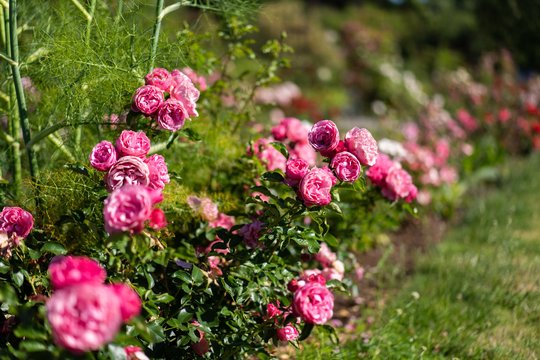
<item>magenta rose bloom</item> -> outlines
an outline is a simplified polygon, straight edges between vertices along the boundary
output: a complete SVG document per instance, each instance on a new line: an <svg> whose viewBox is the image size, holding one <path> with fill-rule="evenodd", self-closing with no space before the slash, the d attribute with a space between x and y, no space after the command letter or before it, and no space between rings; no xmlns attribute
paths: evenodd
<svg viewBox="0 0 540 360"><path fill-rule="evenodd" d="M362 165L367 166L373 166L376 162L378 154L378 147L376 141L368 130L364 128L361 129L354 126L345 136L345 144L349 152L356 156Z"/></svg>
<svg viewBox="0 0 540 360"><path fill-rule="evenodd" d="M145 354L143 350L139 347L131 345L129 345L124 348L124 351L126 356L126 360L150 360Z"/></svg>
<svg viewBox="0 0 540 360"><path fill-rule="evenodd" d="M323 285L317 282L309 282L295 292L293 303L294 310L306 323L315 324L323 324L333 316L334 298L333 294Z"/></svg>
<svg viewBox="0 0 540 360"><path fill-rule="evenodd" d="M287 160L283 154L276 149L271 145L272 140L265 138L259 138L253 145L253 152L258 159L265 165L267 170L272 171L278 169L285 171L286 162Z"/></svg>
<svg viewBox="0 0 540 360"><path fill-rule="evenodd" d="M337 260L337 255L330 249L326 243L321 243L320 249L319 251L315 256L315 260L319 261L323 267L327 267L331 266L332 263Z"/></svg>
<svg viewBox="0 0 540 360"><path fill-rule="evenodd" d="M168 173L168 169L167 165L163 156L155 154L151 156L144 161L148 166L150 174L149 177L150 180L149 187L155 190L161 190L170 182L170 178Z"/></svg>
<svg viewBox="0 0 540 360"><path fill-rule="evenodd" d="M386 179L386 185L383 189L383 195L392 200L396 200L399 198L406 198L411 190L412 180L411 176L403 169L398 166L393 166L388 172Z"/></svg>
<svg viewBox="0 0 540 360"><path fill-rule="evenodd" d="M295 327L291 325L290 325L285 326L285 327L277 329L276 333L279 340L282 341L292 341L297 339L299 335L298 331Z"/></svg>
<svg viewBox="0 0 540 360"><path fill-rule="evenodd" d="M341 181L348 182L353 182L357 180L359 176L361 171L361 167L360 163L356 157L352 153L346 152L341 152L335 155L331 163L331 167L333 168L336 175Z"/></svg>
<svg viewBox="0 0 540 360"><path fill-rule="evenodd" d="M187 75L176 69L171 72L174 82L174 86L171 92L171 98L182 102L187 112L189 117L194 116L198 116L196 109L196 103L199 98L200 93L194 85Z"/></svg>
<svg viewBox="0 0 540 360"><path fill-rule="evenodd" d="M238 230L238 234L244 238L244 241L248 248L256 248L260 246L259 239L264 225L261 221L257 220L249 224L244 225L243 227Z"/></svg>
<svg viewBox="0 0 540 360"><path fill-rule="evenodd" d="M95 145L89 157L89 160L92 167L99 171L106 171L116 162L117 158L117 153L115 148L113 144L108 141L102 141Z"/></svg>
<svg viewBox="0 0 540 360"><path fill-rule="evenodd" d="M134 94L133 98L132 111L140 112L147 116L151 116L155 114L161 106L165 100L164 97L163 90L155 86L151 85L146 85L137 89L136 93Z"/></svg>
<svg viewBox="0 0 540 360"><path fill-rule="evenodd" d="M266 309L266 315L264 318L265 320L280 316L283 312L274 304L272 303L268 303ZM278 303L279 305L279 300Z"/></svg>
<svg viewBox="0 0 540 360"><path fill-rule="evenodd" d="M167 69L160 68L156 68L150 73L145 76L145 85L152 85L166 92L170 92L172 87L174 86L174 82L172 76Z"/></svg>
<svg viewBox="0 0 540 360"><path fill-rule="evenodd" d="M209 222L209 226L212 228L216 228L220 227L229 230L235 225L235 218L232 216L227 215L222 213L219 213L216 219L217 220L211 221Z"/></svg>
<svg viewBox="0 0 540 360"><path fill-rule="evenodd" d="M152 212L150 216L149 222L149 226L155 230L159 230L167 226L167 220L165 214L162 209L155 208Z"/></svg>
<svg viewBox="0 0 540 360"><path fill-rule="evenodd" d="M293 159L286 162L286 168L285 173L286 177L285 182L288 185L292 187L297 186L305 175L309 172L309 164L305 160L301 159Z"/></svg>
<svg viewBox="0 0 540 360"><path fill-rule="evenodd" d="M156 120L158 124L162 129L167 130L174 132L182 128L184 125L186 119L189 118L189 114L185 107L183 102L171 98L171 99L166 100L164 104L158 109Z"/></svg>
<svg viewBox="0 0 540 360"><path fill-rule="evenodd" d="M366 171L366 174L372 183L382 188L385 184L385 180L389 170L396 165L387 155L383 154L379 154L375 164Z"/></svg>
<svg viewBox="0 0 540 360"><path fill-rule="evenodd" d="M25 210L21 208L17 207L4 207L0 215L0 232L5 232L10 237L14 239L15 245L19 245L19 239L27 237L32 229L34 224L34 220L32 214Z"/></svg>
<svg viewBox="0 0 540 360"><path fill-rule="evenodd" d="M416 186L412 184L411 185L409 189L409 193L405 199L406 203L410 203L416 199L418 192L418 190Z"/></svg>
<svg viewBox="0 0 540 360"><path fill-rule="evenodd" d="M329 120L323 120L316 123L308 133L308 140L311 145L316 151L323 152L327 152L335 149L338 145L340 140L339 136L339 132L337 127L335 123Z"/></svg>
<svg viewBox="0 0 540 360"><path fill-rule="evenodd" d="M113 340L119 330L122 323L120 308L120 300L108 286L100 284L82 284L68 287L55 291L46 304L47 317L51 326L54 342L58 345L76 354L99 349L102 346Z"/></svg>
<svg viewBox="0 0 540 360"><path fill-rule="evenodd" d="M110 192L127 185L141 185L148 186L150 183L150 171L148 166L144 161L137 157L133 156L124 156L117 161L110 169L106 176L105 180L108 191Z"/></svg>
<svg viewBox="0 0 540 360"><path fill-rule="evenodd" d="M330 191L332 187L332 179L328 172L319 168L312 168L304 177L300 183L299 190L299 194L306 206L323 206L329 204L332 200Z"/></svg>
<svg viewBox="0 0 540 360"><path fill-rule="evenodd" d="M83 256L58 256L53 259L49 265L48 270L49 275L53 289L58 290L70 286L85 284L100 284L104 283L106 276L106 271L98 262L90 258Z"/></svg>
<svg viewBox="0 0 540 360"><path fill-rule="evenodd" d="M113 291L119 300L120 304L120 309L121 317L123 322L127 322L140 314L142 305L141 299L136 291L126 284L122 283L116 283L109 286Z"/></svg>
<svg viewBox="0 0 540 360"><path fill-rule="evenodd" d="M143 230L146 222L150 217L152 212L152 208L154 204L153 193L148 187L139 185L129 185L113 191L105 201L104 212L104 219L106 231L110 233L131 231L137 233Z"/></svg>
<svg viewBox="0 0 540 360"><path fill-rule="evenodd" d="M120 156L134 156L138 157L143 158L147 155L150 150L151 144L149 139L146 134L142 131L137 132L129 130L124 130L119 137L116 142L116 148Z"/></svg>

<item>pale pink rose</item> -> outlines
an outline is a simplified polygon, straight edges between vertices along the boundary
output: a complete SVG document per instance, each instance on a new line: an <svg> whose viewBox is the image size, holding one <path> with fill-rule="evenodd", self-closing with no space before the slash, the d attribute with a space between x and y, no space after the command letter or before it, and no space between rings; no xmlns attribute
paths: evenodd
<svg viewBox="0 0 540 360"><path fill-rule="evenodd" d="M68 287L55 291L46 303L47 318L51 326L53 338L56 344L72 352L77 354L98 349L114 339L119 330L122 323L119 300L108 286L100 284L81 284Z"/></svg>
<svg viewBox="0 0 540 360"><path fill-rule="evenodd" d="M108 191L111 192L124 186L131 185L139 185L148 186L150 183L150 171L147 164L140 158L133 156L124 156L117 161L110 169L106 176L105 181Z"/></svg>
<svg viewBox="0 0 540 360"><path fill-rule="evenodd" d="M217 205L209 198L199 198L195 196L188 196L187 202L191 209L197 213L205 220L209 222L214 221L218 218L218 214L219 214Z"/></svg>
<svg viewBox="0 0 540 360"><path fill-rule="evenodd" d="M185 67L181 69L182 73L184 73L191 80L193 84L197 84L199 88L200 91L206 91L208 87L206 79L204 76L200 76L192 69L188 67Z"/></svg>
<svg viewBox="0 0 540 360"><path fill-rule="evenodd" d="M162 190L166 184L170 183L170 178L168 173L168 169L167 165L163 156L155 154L144 160L144 162L148 165L149 171L149 187L155 190Z"/></svg>
<svg viewBox="0 0 540 360"><path fill-rule="evenodd" d="M260 246L259 239L261 235L264 225L261 221L257 220L249 224L244 225L243 227L238 230L238 234L244 238L245 245L249 248L256 248Z"/></svg>
<svg viewBox="0 0 540 360"><path fill-rule="evenodd" d="M376 163L378 154L378 149L376 141L367 129L354 127L354 128L348 131L345 137L345 144L349 152L356 156L362 165L367 166L372 166Z"/></svg>
<svg viewBox="0 0 540 360"><path fill-rule="evenodd" d="M332 177L325 170L318 168L313 168L306 174L300 183L299 190L299 194L301 198L306 206L315 206L313 205L321 206L328 205L332 200L331 193L330 193L332 186Z"/></svg>
<svg viewBox="0 0 540 360"><path fill-rule="evenodd" d="M336 185L338 181L337 177L335 176L333 171L327 165L324 166L320 169L324 171L330 176L332 182L332 186Z"/></svg>
<svg viewBox="0 0 540 360"><path fill-rule="evenodd" d="M366 171L366 174L372 183L380 187L384 186L386 177L390 169L396 165L387 155L383 154L379 154L376 163Z"/></svg>
<svg viewBox="0 0 540 360"><path fill-rule="evenodd" d="M0 232L4 232L13 239L15 245L19 245L19 238L26 238L32 230L34 224L34 220L32 214L22 208L16 207L4 207L0 213Z"/></svg>
<svg viewBox="0 0 540 360"><path fill-rule="evenodd" d="M196 109L196 103L199 98L200 93L193 84L189 77L180 71L175 69L171 72L174 82L174 86L171 92L171 98L182 102L189 116L198 116Z"/></svg>
<svg viewBox="0 0 540 360"><path fill-rule="evenodd" d="M92 167L99 171L107 171L117 160L117 155L116 150L113 144L108 141L102 141L95 145L90 154L89 159L90 163Z"/></svg>
<svg viewBox="0 0 540 360"><path fill-rule="evenodd" d="M129 185L113 191L105 201L104 212L105 230L110 233L131 231L137 233L143 230L146 222L150 217L154 203L154 193L149 188L139 185Z"/></svg>
<svg viewBox="0 0 540 360"><path fill-rule="evenodd" d="M305 175L309 172L309 164L305 160L301 159L291 159L286 162L286 166L285 173L286 177L285 180L286 184L292 187L297 186Z"/></svg>
<svg viewBox="0 0 540 360"><path fill-rule="evenodd" d="M289 141L294 142L304 142L304 143L308 141L308 131L301 121L295 118L285 118L280 122L285 126L286 132L286 137Z"/></svg>
<svg viewBox="0 0 540 360"><path fill-rule="evenodd" d="M179 130L184 126L185 120L189 118L189 114L183 102L171 98L168 99L162 104L157 113L156 120L158 124L162 129L167 130L174 132Z"/></svg>
<svg viewBox="0 0 540 360"><path fill-rule="evenodd" d="M361 167L360 163L356 157L352 154L348 152L344 151L339 153L335 155L331 162L331 168L333 168L336 175L339 180L346 182L353 182L357 180L361 172Z"/></svg>
<svg viewBox="0 0 540 360"><path fill-rule="evenodd" d="M298 330L293 326L291 325L286 325L285 327L277 329L276 332L277 336L280 341L292 341L296 340L299 336Z"/></svg>
<svg viewBox="0 0 540 360"><path fill-rule="evenodd" d="M216 220L209 222L209 227L214 228L220 227L229 230L235 225L235 217L231 216L221 213L220 212Z"/></svg>
<svg viewBox="0 0 540 360"><path fill-rule="evenodd" d="M130 345L124 348L127 360L150 360L145 354L141 348L136 346Z"/></svg>
<svg viewBox="0 0 540 360"><path fill-rule="evenodd" d="M441 181L444 183L449 184L455 183L458 179L458 174L455 168L450 166L445 166L440 169L439 175L440 174Z"/></svg>
<svg viewBox="0 0 540 360"><path fill-rule="evenodd" d="M136 93L134 94L133 98L132 111L140 112L147 116L151 116L155 114L161 106L165 100L163 92L160 88L152 85L146 85L137 89Z"/></svg>
<svg viewBox="0 0 540 360"><path fill-rule="evenodd" d="M439 166L443 166L447 161L450 155L451 150L449 142L445 139L438 139L435 145L435 165Z"/></svg>
<svg viewBox="0 0 540 360"><path fill-rule="evenodd" d="M118 152L119 157L124 156L134 156L138 157L143 158L147 155L150 150L151 144L149 139L143 131L139 131L137 132L129 130L124 130L119 137L116 142L116 149Z"/></svg>
<svg viewBox="0 0 540 360"><path fill-rule="evenodd" d="M466 137L466 133L465 132L455 121L451 120L448 120L446 124L447 127L455 138L459 139L463 139Z"/></svg>
<svg viewBox="0 0 540 360"><path fill-rule="evenodd" d="M402 131L407 141L414 142L416 142L418 139L420 131L418 125L413 122L408 122L403 125Z"/></svg>
<svg viewBox="0 0 540 360"><path fill-rule="evenodd" d="M83 256L56 256L49 265L48 270L49 275L53 289L58 290L70 286L82 284L100 284L104 283L106 276L106 271L98 262L93 259Z"/></svg>
<svg viewBox="0 0 540 360"><path fill-rule="evenodd" d="M386 178L386 186L383 190L383 195L392 200L396 200L399 198L406 198L411 190L412 180L411 176L404 170L399 167L395 166L390 169Z"/></svg>
<svg viewBox="0 0 540 360"><path fill-rule="evenodd" d="M165 214L162 209L154 208L156 209L153 209L150 215L149 222L149 226L155 230L159 230L166 227L167 225L167 220Z"/></svg>
<svg viewBox="0 0 540 360"><path fill-rule="evenodd" d="M2 258L9 259L12 255L12 251L15 246L16 246L13 241L11 237L10 238L6 232L0 232L0 257Z"/></svg>
<svg viewBox="0 0 540 360"><path fill-rule="evenodd" d="M424 205L425 206L430 204L432 199L431 200L431 195L429 191L423 190L417 192L417 200L420 205Z"/></svg>
<svg viewBox="0 0 540 360"><path fill-rule="evenodd" d="M152 85L166 92L170 92L172 87L174 86L174 82L172 77L168 70L161 68L156 68L150 73L145 76L145 81L146 85Z"/></svg>
<svg viewBox="0 0 540 360"><path fill-rule="evenodd" d="M329 120L323 120L316 123L308 133L308 140L312 147L317 151L322 152L320 151L327 152L333 150L338 146L340 138L338 129L335 123Z"/></svg>
<svg viewBox="0 0 540 360"><path fill-rule="evenodd" d="M339 260L335 260L331 265L331 267L326 267L328 268L323 269L322 274L327 281L332 280L337 280L342 281L344 277L344 271L345 273L344 264Z"/></svg>
<svg viewBox="0 0 540 360"><path fill-rule="evenodd" d="M333 317L334 298L333 294L323 285L317 282L310 282L296 291L294 295L293 304L294 310L306 323L315 324L323 324Z"/></svg>
<svg viewBox="0 0 540 360"><path fill-rule="evenodd" d="M365 271L364 267L360 266L355 269L356 280L360 281L364 278L365 272Z"/></svg>
<svg viewBox="0 0 540 360"><path fill-rule="evenodd" d="M223 275L223 273L220 267L222 261L221 257L217 256L209 256L207 259L209 265L211 277L215 278Z"/></svg>
<svg viewBox="0 0 540 360"><path fill-rule="evenodd" d="M255 155L265 166L267 170L271 171L279 169L285 172L285 168L287 159L276 149L269 143L273 142L269 139L263 138L259 138L253 145L253 151Z"/></svg>
<svg viewBox="0 0 540 360"><path fill-rule="evenodd" d="M293 148L289 150L291 160L292 159L302 159L306 161L310 166L315 166L317 161L317 154L315 150L311 146L308 142L300 142L295 144Z"/></svg>
<svg viewBox="0 0 540 360"><path fill-rule="evenodd" d="M323 267L329 267L337 258L336 254L330 249L326 243L321 243L319 251L315 256L315 260L319 261Z"/></svg>
<svg viewBox="0 0 540 360"><path fill-rule="evenodd" d="M142 302L137 292L132 288L128 285L123 283L116 283L109 286L120 301L120 307L121 317L123 322L128 322L132 319L140 314L142 306Z"/></svg>

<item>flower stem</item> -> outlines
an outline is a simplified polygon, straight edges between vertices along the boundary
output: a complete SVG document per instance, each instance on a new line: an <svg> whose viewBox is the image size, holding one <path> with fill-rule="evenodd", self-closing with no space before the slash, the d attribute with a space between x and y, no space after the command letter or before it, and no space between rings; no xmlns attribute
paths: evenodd
<svg viewBox="0 0 540 360"><path fill-rule="evenodd" d="M161 14L163 9L164 0L156 0L156 17L151 44L151 51L149 71L150 72L153 70L156 56L161 26L162 18Z"/></svg>

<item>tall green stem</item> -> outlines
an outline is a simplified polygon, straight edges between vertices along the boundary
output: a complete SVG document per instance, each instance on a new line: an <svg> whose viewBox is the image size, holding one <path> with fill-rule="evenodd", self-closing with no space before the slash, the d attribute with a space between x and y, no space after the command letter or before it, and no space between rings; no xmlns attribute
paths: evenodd
<svg viewBox="0 0 540 360"><path fill-rule="evenodd" d="M149 71L150 72L153 70L156 56L159 38L161 26L162 18L162 13L164 2L164 0L156 0L156 20L154 26L151 47L151 51Z"/></svg>
<svg viewBox="0 0 540 360"><path fill-rule="evenodd" d="M19 53L17 31L17 0L9 0L9 43L11 52L10 57L16 63L11 65L13 80L14 83L19 115L20 125L22 129L24 142L27 143L31 141L31 134L27 108L22 82L19 67ZM30 167L30 173L33 181L37 180L38 172L38 165L33 148L28 148L26 149Z"/></svg>

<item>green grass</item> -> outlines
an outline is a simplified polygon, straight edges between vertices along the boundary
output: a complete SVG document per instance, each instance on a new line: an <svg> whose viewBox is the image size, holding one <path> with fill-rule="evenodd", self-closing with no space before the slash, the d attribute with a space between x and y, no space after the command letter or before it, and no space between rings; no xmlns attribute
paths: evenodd
<svg viewBox="0 0 540 360"><path fill-rule="evenodd" d="M420 258L413 276L407 280L396 296L391 299L379 316L370 341L366 345L360 340L343 343L337 353L332 346L307 346L298 358L351 359L362 358L387 359L540 359L540 180L540 155L527 160L510 162L503 170L505 175L500 187L483 195L469 194L467 209L463 219L450 230L442 243Z"/></svg>

